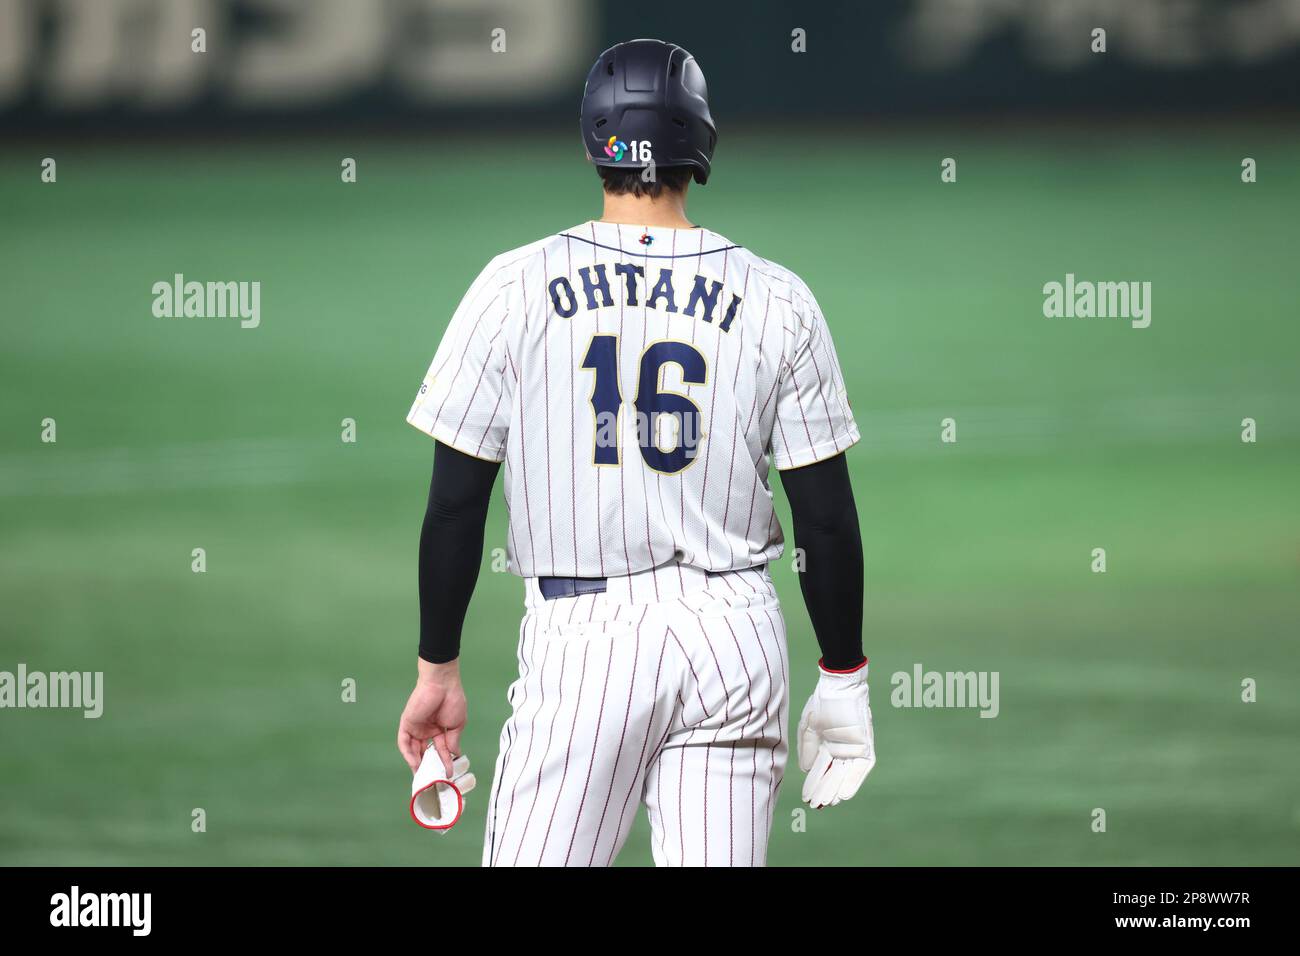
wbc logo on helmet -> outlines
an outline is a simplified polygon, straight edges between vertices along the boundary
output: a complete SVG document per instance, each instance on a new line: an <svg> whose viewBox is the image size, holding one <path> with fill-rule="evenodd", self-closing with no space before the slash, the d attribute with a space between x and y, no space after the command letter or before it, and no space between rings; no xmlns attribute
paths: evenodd
<svg viewBox="0 0 1300 956"><path fill-rule="evenodd" d="M610 137L604 148L606 155L614 159L615 162L621 161L627 149L627 145L621 141L615 135Z"/></svg>

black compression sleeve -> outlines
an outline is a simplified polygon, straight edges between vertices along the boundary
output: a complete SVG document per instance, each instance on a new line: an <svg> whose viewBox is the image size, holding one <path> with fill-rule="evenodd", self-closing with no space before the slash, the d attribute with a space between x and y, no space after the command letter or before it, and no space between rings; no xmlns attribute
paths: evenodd
<svg viewBox="0 0 1300 956"><path fill-rule="evenodd" d="M500 464L478 459L437 442L427 508L423 523L419 547L420 657L432 663L445 663L458 658L462 626L481 564L485 524L491 492Z"/></svg>
<svg viewBox="0 0 1300 956"><path fill-rule="evenodd" d="M845 456L841 454L811 465L779 472L791 507L796 548L802 548L806 564L799 576L800 586L827 670L850 670L862 663L863 559L858 518Z"/></svg>

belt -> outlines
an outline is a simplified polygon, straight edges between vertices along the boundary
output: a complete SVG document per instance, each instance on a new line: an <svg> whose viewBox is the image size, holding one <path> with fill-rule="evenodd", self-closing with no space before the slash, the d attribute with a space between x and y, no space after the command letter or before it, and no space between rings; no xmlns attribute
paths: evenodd
<svg viewBox="0 0 1300 956"><path fill-rule="evenodd" d="M539 589L546 600L576 596L584 594L601 593L607 591L607 578L545 577L538 577L538 583Z"/></svg>
<svg viewBox="0 0 1300 956"><path fill-rule="evenodd" d="M572 597L585 594L604 593L607 589L607 578L549 577L538 577L539 590L545 600ZM705 576L714 577L729 572L723 571L708 571Z"/></svg>

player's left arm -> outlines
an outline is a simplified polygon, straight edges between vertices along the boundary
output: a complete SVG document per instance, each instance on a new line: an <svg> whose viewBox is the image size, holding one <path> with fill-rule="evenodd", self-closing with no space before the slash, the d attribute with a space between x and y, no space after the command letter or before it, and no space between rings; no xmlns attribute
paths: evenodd
<svg viewBox="0 0 1300 956"><path fill-rule="evenodd" d="M514 380L509 372L507 321L515 308L514 270L506 270L495 258L475 280L454 313L406 419L436 440L433 474L420 543L419 574L421 633L417 683L399 721L398 747L414 773L419 767L430 739L451 778L468 709L458 666L460 632L481 562L484 529L491 490L505 454Z"/></svg>
<svg viewBox="0 0 1300 956"><path fill-rule="evenodd" d="M462 627L481 563L488 506L500 463L476 458L437 441L427 507L421 533L419 551L420 636L417 682L399 721L398 747L413 772L418 768L429 741L433 741L450 777L455 757L460 754L460 735L467 718L467 703L460 679L458 660Z"/></svg>

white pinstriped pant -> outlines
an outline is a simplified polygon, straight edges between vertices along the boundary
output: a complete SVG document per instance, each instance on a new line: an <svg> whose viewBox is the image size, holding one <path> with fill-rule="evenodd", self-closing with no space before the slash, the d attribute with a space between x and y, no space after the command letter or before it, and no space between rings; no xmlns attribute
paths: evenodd
<svg viewBox="0 0 1300 956"><path fill-rule="evenodd" d="M526 607L519 643L520 677L508 689L512 712L503 729L490 800L483 862L485 866L607 866L624 844L639 802L648 807L654 862L661 866L764 865L769 831L787 756L787 657L784 622L767 569L751 569L714 575L676 564L630 576L609 579L607 592L545 601L534 578L526 580Z"/></svg>

